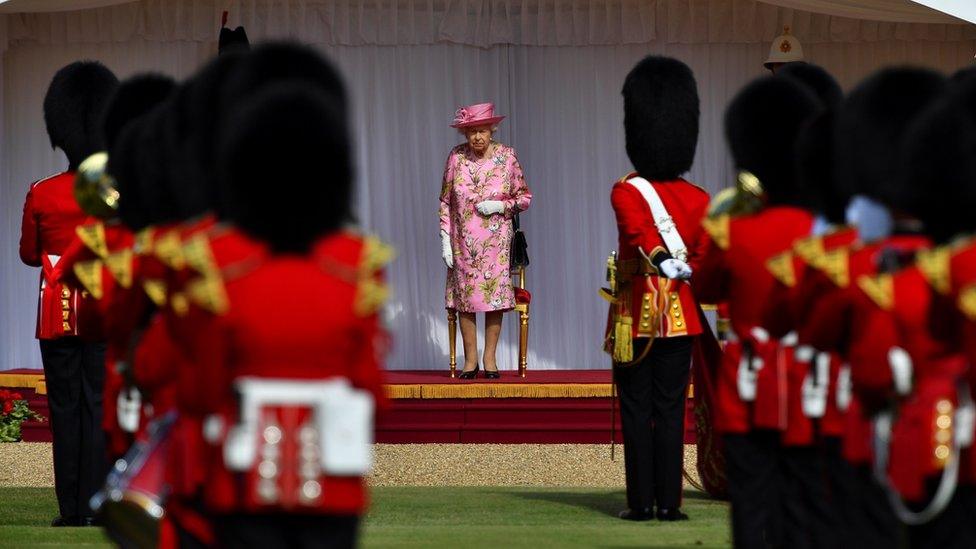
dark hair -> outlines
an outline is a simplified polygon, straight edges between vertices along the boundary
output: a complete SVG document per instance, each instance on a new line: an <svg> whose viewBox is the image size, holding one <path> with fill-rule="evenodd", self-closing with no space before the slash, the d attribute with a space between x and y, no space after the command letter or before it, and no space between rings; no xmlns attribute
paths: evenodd
<svg viewBox="0 0 976 549"><path fill-rule="evenodd" d="M85 158L102 149L100 122L103 110L118 83L118 79L108 68L96 61L77 61L62 68L55 74L47 90L43 104L45 123L52 147L61 149L66 155L69 162L69 169L76 169Z"/></svg>
<svg viewBox="0 0 976 549"><path fill-rule="evenodd" d="M268 244L276 253L305 253L318 238L341 227L349 217L352 197L352 163L345 114L336 99L307 84L286 82L268 86L242 103L232 131L223 132L218 151L219 182L225 196L228 217L244 231Z"/></svg>
<svg viewBox="0 0 976 549"><path fill-rule="evenodd" d="M679 60L660 56L648 56L638 63L627 76L622 91L624 102L624 121L627 154L639 174L646 179L664 181L675 179L690 169L694 159L699 129L699 100L695 78L690 68Z"/></svg>
<svg viewBox="0 0 976 549"><path fill-rule="evenodd" d="M792 79L771 75L758 78L743 88L733 99L725 113L725 133L736 166L740 169L751 171L760 180L770 204L798 203L795 156L795 146L798 135L812 117L823 111L823 105L809 89Z"/></svg>

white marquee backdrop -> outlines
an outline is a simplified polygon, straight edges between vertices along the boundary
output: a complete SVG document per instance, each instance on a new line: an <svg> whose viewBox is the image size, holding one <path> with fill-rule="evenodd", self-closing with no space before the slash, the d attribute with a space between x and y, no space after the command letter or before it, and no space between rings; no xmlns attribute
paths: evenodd
<svg viewBox="0 0 976 549"><path fill-rule="evenodd" d="M608 365L599 348L606 309L595 293L602 282L604 260L615 242L615 227L608 199L609 184L629 169L624 151L619 88L627 71L646 53L673 55L690 64L698 79L702 104L702 129L696 161L689 178L713 192L731 181L731 168L721 135L722 112L730 97L747 81L761 72L768 45L761 42L687 44L656 40L642 44L567 46L494 45L486 48L450 43L400 45L320 45L344 72L354 101L359 190L357 205L362 225L395 245L400 255L389 274L396 293L391 309L391 326L396 338L389 369L447 368L447 333L443 306L444 270L439 258L436 213L441 172L447 152L460 138L447 125L457 105L490 100L507 116L497 137L516 148L535 198L523 220L533 261L527 275L533 296L530 336L530 369L602 368ZM5 54L0 89L0 151L0 369L40 366L33 334L37 273L18 262L17 247L22 200L30 182L63 167L62 157L50 151L40 114L45 85L59 66L78 58L99 58L122 77L144 70L158 70L180 77L188 75L214 50L213 42L192 40L157 41L136 38L102 43L55 43L13 42ZM805 42L807 56L828 68L848 87L877 67L894 63L915 63L952 71L970 62L976 49L974 40L889 40ZM514 314L507 318L499 361L503 368L515 367L517 334Z"/></svg>

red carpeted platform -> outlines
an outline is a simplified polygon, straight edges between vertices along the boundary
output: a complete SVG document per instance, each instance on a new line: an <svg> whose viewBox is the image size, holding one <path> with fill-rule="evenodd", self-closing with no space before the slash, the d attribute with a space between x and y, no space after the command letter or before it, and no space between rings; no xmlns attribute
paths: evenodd
<svg viewBox="0 0 976 549"><path fill-rule="evenodd" d="M514 372L502 372L499 380L462 380L450 378L448 370L426 370L422 371L392 371L386 373L386 389L391 401L391 407L377 419L376 441L382 443L608 443L611 437L612 395L610 370L579 370L529 371L523 379ZM15 388L30 402L31 408L46 416L48 412L43 372L39 370L9 370L0 373L0 388ZM50 432L45 423L27 422L23 431L24 441L50 441ZM689 397L686 421L686 443L693 443L695 438ZM621 438L617 413L617 442Z"/></svg>

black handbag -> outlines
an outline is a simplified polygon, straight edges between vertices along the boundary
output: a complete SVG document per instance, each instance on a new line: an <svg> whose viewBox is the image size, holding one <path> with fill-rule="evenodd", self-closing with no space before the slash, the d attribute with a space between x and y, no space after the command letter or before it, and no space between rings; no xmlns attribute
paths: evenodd
<svg viewBox="0 0 976 549"><path fill-rule="evenodd" d="M519 213L515 213L513 219L513 229L514 231L512 239L510 257L510 268L522 268L526 267L530 264L527 248L527 241L524 233L520 228L519 217Z"/></svg>

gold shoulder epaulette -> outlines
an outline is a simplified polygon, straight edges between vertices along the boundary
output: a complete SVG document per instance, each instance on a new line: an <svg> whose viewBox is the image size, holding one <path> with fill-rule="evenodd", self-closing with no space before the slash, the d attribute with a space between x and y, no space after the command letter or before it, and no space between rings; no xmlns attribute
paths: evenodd
<svg viewBox="0 0 976 549"><path fill-rule="evenodd" d="M180 270L185 266L185 262L182 252L182 243L179 233L175 230L171 230L157 237L154 244L154 254L162 263L175 270Z"/></svg>
<svg viewBox="0 0 976 549"><path fill-rule="evenodd" d="M976 284L970 284L962 289L959 294L957 302L957 306L962 313L970 320L976 321Z"/></svg>
<svg viewBox="0 0 976 549"><path fill-rule="evenodd" d="M836 285L841 288L846 288L850 284L849 263L849 250L845 247L840 247L824 253L816 266L822 272Z"/></svg>
<svg viewBox="0 0 976 549"><path fill-rule="evenodd" d="M823 241L821 237L815 236L797 240L793 246L793 250L799 258L809 265L815 268L819 268L823 261L823 258L826 252L823 245Z"/></svg>
<svg viewBox="0 0 976 549"><path fill-rule="evenodd" d="M119 285L126 289L131 287L133 279L133 263L134 253L131 248L124 248L124 249L106 256L104 261L107 268Z"/></svg>
<svg viewBox="0 0 976 549"><path fill-rule="evenodd" d="M102 274L103 262L99 259L75 263L72 268L75 276L79 282L90 295L96 299L100 299L104 296Z"/></svg>
<svg viewBox="0 0 976 549"><path fill-rule="evenodd" d="M390 299L392 292L388 285L379 275L381 270L395 258L395 251L393 247L372 236L368 236L364 239L358 271L358 278L354 303L354 314L361 317L376 313Z"/></svg>
<svg viewBox="0 0 976 549"><path fill-rule="evenodd" d="M210 245L210 239L204 234L200 233L193 236L182 246L182 254L186 264L191 268L195 270L202 275L208 276L215 275L220 270L213 255Z"/></svg>
<svg viewBox="0 0 976 549"><path fill-rule="evenodd" d="M134 236L133 251L139 255L145 255L151 253L153 250L153 242L155 229L152 227L147 227L137 232Z"/></svg>
<svg viewBox="0 0 976 549"><path fill-rule="evenodd" d="M165 281L154 279L148 279L143 281L142 286L144 291L157 307L161 307L165 305L167 301L167 290Z"/></svg>
<svg viewBox="0 0 976 549"><path fill-rule="evenodd" d="M943 295L947 295L950 291L950 268L951 250L947 247L932 248L934 249L920 251L916 257L916 263L921 273L935 291Z"/></svg>
<svg viewBox="0 0 976 549"><path fill-rule="evenodd" d="M776 255L766 261L766 268L779 282L788 287L794 287L796 284L796 276L793 263L794 257L792 252L788 251Z"/></svg>
<svg viewBox="0 0 976 549"><path fill-rule="evenodd" d="M702 226L716 244L723 250L727 250L730 244L729 240L730 218L729 214L723 214L715 218L707 217L702 220Z"/></svg>
<svg viewBox="0 0 976 549"><path fill-rule="evenodd" d="M395 249L378 238L370 235L365 237L359 267L360 272L372 274L380 270L393 261L396 255Z"/></svg>
<svg viewBox="0 0 976 549"><path fill-rule="evenodd" d="M229 299L226 293L222 280L217 276L203 276L189 282L185 290L190 302L204 310L214 314L221 315L226 313L229 307Z"/></svg>
<svg viewBox="0 0 976 549"><path fill-rule="evenodd" d="M886 273L874 277L866 275L859 276L857 280L858 287L882 309L887 311L892 309L894 305L894 296L893 279L891 274Z"/></svg>
<svg viewBox="0 0 976 549"><path fill-rule="evenodd" d="M108 253L105 230L104 225L100 222L84 225L76 227L76 234L79 238L97 257L102 258L106 257Z"/></svg>

